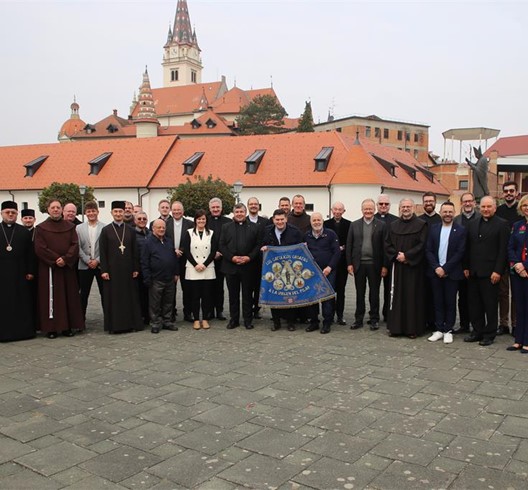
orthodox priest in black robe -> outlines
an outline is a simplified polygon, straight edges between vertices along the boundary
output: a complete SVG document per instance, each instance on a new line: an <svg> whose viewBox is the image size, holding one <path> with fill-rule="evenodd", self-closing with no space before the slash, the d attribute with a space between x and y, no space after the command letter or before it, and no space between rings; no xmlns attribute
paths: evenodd
<svg viewBox="0 0 528 490"><path fill-rule="evenodd" d="M124 217L125 201L113 201L112 209L113 222L103 228L99 239L101 276L103 280L103 296L104 330L110 333L124 332L144 329L141 316L139 299L138 280L140 265L136 242L136 234L132 227L124 223Z"/></svg>
<svg viewBox="0 0 528 490"><path fill-rule="evenodd" d="M62 218L62 204L57 200L50 200L47 207L49 218L36 227L34 242L35 252L38 258L38 307L40 326L41 331L47 334L48 338L56 338L59 332L69 337L74 335L74 331L84 330L85 323L81 305L77 275L77 264L79 253L78 238L74 224Z"/></svg>
<svg viewBox="0 0 528 490"><path fill-rule="evenodd" d="M2 230L0 234L0 285L2 292L0 296L0 310L2 314L2 321L0 325L0 342L30 339L36 336L33 308L30 285L34 279L34 254L31 234L27 233L25 227L16 223L18 212L17 204L12 201L4 201L1 206L2 222L0 226Z"/></svg>
<svg viewBox="0 0 528 490"><path fill-rule="evenodd" d="M400 218L390 224L386 242L386 252L392 271L392 278L390 300L387 325L391 336L404 334L413 339L423 333L425 325L424 260L425 248L427 237L427 223L414 215L414 202L409 199L403 199L400 203Z"/></svg>

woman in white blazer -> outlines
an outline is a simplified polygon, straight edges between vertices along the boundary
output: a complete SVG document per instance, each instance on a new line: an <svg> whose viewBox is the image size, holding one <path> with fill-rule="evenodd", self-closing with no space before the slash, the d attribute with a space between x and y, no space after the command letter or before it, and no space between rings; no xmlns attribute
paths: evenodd
<svg viewBox="0 0 528 490"><path fill-rule="evenodd" d="M208 322L212 307L211 303L215 277L214 258L218 247L217 238L213 231L207 228L207 217L204 210L197 210L194 219L194 228L188 230L182 237L181 246L186 259L186 267L185 278L190 284L192 312L194 320L193 326L195 330L211 328ZM202 313L202 321L200 321L200 309Z"/></svg>

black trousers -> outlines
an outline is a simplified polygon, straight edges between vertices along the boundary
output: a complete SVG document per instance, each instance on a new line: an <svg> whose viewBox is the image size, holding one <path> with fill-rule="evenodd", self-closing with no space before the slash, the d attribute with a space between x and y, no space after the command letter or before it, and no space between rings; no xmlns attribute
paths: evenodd
<svg viewBox="0 0 528 490"><path fill-rule="evenodd" d="M390 293L391 287L392 271L390 267L389 267L387 275L382 279L383 283L383 302L382 313L384 321L388 318L388 310L390 303Z"/></svg>
<svg viewBox="0 0 528 490"><path fill-rule="evenodd" d="M460 328L463 330L469 330L470 322L469 314L468 295L468 279L463 279L459 281L458 296L458 304L459 318Z"/></svg>
<svg viewBox="0 0 528 490"><path fill-rule="evenodd" d="M369 288L369 304L370 306L369 315L371 322L379 322L380 318L379 311L379 292L381 280L381 271L372 264L361 264L358 270L354 272L356 291L356 305L355 320L362 323L366 312L366 305L365 300L367 281Z"/></svg>
<svg viewBox="0 0 528 490"><path fill-rule="evenodd" d="M345 263L340 262L336 270L336 282L335 289L336 293L335 308L335 313L338 319L342 319L343 318L345 302L345 293L348 276L348 272Z"/></svg>
<svg viewBox="0 0 528 490"><path fill-rule="evenodd" d="M214 287L211 307L211 311L210 318L218 317L223 314L224 306L224 286L225 274L220 271L220 262L215 262L215 271L216 277L214 281Z"/></svg>
<svg viewBox="0 0 528 490"><path fill-rule="evenodd" d="M226 279L228 288L229 296L230 322L239 323L240 319L240 292L242 292L242 314L245 326L251 324L253 318L252 309L252 292L254 277L251 270L242 270L232 274L227 274Z"/></svg>
<svg viewBox="0 0 528 490"><path fill-rule="evenodd" d="M459 281L453 280L448 277L440 279L437 275L429 279L432 289L434 304L435 326L435 330L445 333L452 331L456 320L456 300Z"/></svg>
<svg viewBox="0 0 528 490"><path fill-rule="evenodd" d="M211 309L213 295L214 283L214 279L208 280L187 280L187 292L190 297L193 320L197 321L200 320L200 310L202 313L202 319L207 320L211 319Z"/></svg>
<svg viewBox="0 0 528 490"><path fill-rule="evenodd" d="M494 340L498 326L498 306L499 284L492 284L489 277L477 277L471 276L468 281L468 292L470 320L474 330L474 335L480 338Z"/></svg>
<svg viewBox="0 0 528 490"><path fill-rule="evenodd" d="M171 318L172 309L175 287L175 282L172 280L168 282L160 281L153 281L153 282L149 289L149 302L150 324L152 328L160 328L173 325Z"/></svg>
<svg viewBox="0 0 528 490"><path fill-rule="evenodd" d="M258 261L256 265L256 273L254 274L254 278L252 294L252 304L253 312L256 313L260 310L259 304L259 300L261 281L261 276L262 262Z"/></svg>
<svg viewBox="0 0 528 490"><path fill-rule="evenodd" d="M296 309L291 308L285 309L271 308L272 321L279 322L283 318L286 320L288 325L292 325L295 323Z"/></svg>
<svg viewBox="0 0 528 490"><path fill-rule="evenodd" d="M101 305L103 300L103 281L101 277L101 271L99 267L95 269L79 269L78 274L81 302L84 317L86 317L87 306L90 293L94 278L97 283L101 299Z"/></svg>

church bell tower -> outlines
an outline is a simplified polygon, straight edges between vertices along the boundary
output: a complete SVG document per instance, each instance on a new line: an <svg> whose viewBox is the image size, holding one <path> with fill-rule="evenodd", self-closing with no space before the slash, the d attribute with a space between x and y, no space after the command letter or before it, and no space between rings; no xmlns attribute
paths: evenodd
<svg viewBox="0 0 528 490"><path fill-rule="evenodd" d="M192 29L186 0L178 0L175 18L173 28L169 27L167 41L164 46L163 65L163 87L189 85L197 83L201 83L201 75L203 67L201 60L201 51L198 45L196 34Z"/></svg>

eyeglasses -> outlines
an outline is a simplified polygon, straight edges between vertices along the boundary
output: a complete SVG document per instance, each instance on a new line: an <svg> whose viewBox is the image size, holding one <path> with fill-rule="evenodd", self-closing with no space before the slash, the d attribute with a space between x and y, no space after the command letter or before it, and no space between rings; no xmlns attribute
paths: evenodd
<svg viewBox="0 0 528 490"><path fill-rule="evenodd" d="M18 212L15 210L11 210L8 209L4 210L4 213L9 214L15 214Z"/></svg>
<svg viewBox="0 0 528 490"><path fill-rule="evenodd" d="M389 203L379 202L378 205L383 206L387 206L391 204Z"/></svg>
<svg viewBox="0 0 528 490"><path fill-rule="evenodd" d="M472 203L474 202L473 198L472 200L464 200L463 199L462 204L467 204Z"/></svg>
<svg viewBox="0 0 528 490"><path fill-rule="evenodd" d="M147 221L147 218L136 218L137 221Z"/></svg>
<svg viewBox="0 0 528 490"><path fill-rule="evenodd" d="M515 193L517 192L516 189L505 189L502 191L506 194L507 193Z"/></svg>

